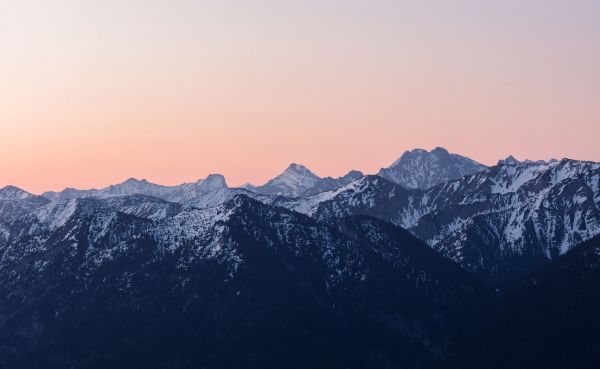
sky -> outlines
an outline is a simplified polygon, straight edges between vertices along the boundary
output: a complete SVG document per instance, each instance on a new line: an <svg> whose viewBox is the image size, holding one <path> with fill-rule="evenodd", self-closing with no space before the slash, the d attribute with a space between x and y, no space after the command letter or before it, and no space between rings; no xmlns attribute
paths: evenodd
<svg viewBox="0 0 600 369"><path fill-rule="evenodd" d="M149 0L18 0L0 0L0 186L11 184L36 193L68 187L84 188L101 187L133 177L168 185L194 181L211 173L223 173L230 185L265 182L293 162L302 163L319 175L339 176L354 168L370 174L391 163L407 149L441 146L489 165L511 154L521 159L571 158L600 161L600 0L498 0L480 1L302 0L221 0L217 1Z"/></svg>

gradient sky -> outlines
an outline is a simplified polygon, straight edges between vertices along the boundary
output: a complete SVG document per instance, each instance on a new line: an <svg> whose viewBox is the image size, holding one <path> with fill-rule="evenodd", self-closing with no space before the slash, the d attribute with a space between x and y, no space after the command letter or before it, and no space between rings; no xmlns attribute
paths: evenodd
<svg viewBox="0 0 600 369"><path fill-rule="evenodd" d="M224 174L231 186L249 181L259 184L283 170L291 161L303 163L320 175L341 175L353 168L371 173L393 162L406 148L442 146L490 165L511 153L518 158L542 159L567 157L600 161L600 1L504 0L477 1L305 0L301 1L233 0L229 1L133 0L19 0L0 3L0 185L13 184L34 192L72 187L101 187L133 176L169 185L194 180L216 172Z"/></svg>

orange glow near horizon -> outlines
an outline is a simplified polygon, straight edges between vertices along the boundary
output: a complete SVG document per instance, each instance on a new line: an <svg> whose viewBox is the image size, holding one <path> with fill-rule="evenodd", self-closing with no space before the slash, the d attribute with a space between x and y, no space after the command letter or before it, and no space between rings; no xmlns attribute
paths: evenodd
<svg viewBox="0 0 600 369"><path fill-rule="evenodd" d="M248 182L261 184L281 172L291 162L300 162L320 176L339 176L354 168L370 174L391 163L406 149L443 147L489 165L510 154L522 159L570 158L600 161L598 142L600 135L600 44L599 3L586 1L513 2L490 1L485 4L464 0L451 4L427 1L403 5L377 0L370 2L308 1L304 2L272 1L194 2L120 1L85 2L24 0L7 5L0 16L0 103L0 187L10 183L35 193L69 187L83 188L102 187L134 177L168 185L198 180L211 173L222 173L232 187Z"/></svg>

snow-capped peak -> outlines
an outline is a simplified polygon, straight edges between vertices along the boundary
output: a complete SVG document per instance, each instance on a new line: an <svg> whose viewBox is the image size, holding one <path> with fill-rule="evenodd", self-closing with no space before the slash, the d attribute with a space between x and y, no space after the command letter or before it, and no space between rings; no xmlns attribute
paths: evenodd
<svg viewBox="0 0 600 369"><path fill-rule="evenodd" d="M304 165L296 163L291 163L288 167L282 174L284 176L290 176L295 175L310 178L320 178L316 175L306 167Z"/></svg>
<svg viewBox="0 0 600 369"><path fill-rule="evenodd" d="M279 175L268 182L264 185L257 188L259 192L272 195L281 195L293 197L301 196L306 190L315 186L321 179L302 164L292 163Z"/></svg>
<svg viewBox="0 0 600 369"><path fill-rule="evenodd" d="M9 200L23 200L29 198L36 196L15 186L9 185L0 189L0 199Z"/></svg>

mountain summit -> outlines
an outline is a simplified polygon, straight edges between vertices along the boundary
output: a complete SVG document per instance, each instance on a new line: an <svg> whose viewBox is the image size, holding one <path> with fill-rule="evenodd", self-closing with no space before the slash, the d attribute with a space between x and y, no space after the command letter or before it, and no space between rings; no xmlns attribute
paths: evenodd
<svg viewBox="0 0 600 369"><path fill-rule="evenodd" d="M464 176L473 174L485 169L486 166L466 157L456 154L452 154L442 147L438 147L429 152L423 149L415 149L411 151L407 151L388 168L383 168L379 171L378 175L399 184L404 187L410 189L427 189L444 182L460 178Z"/></svg>
<svg viewBox="0 0 600 369"><path fill-rule="evenodd" d="M279 175L269 181L264 185L259 187L259 192L272 195L283 195L293 197L298 197L310 188L316 185L320 178L303 165L295 163L292 163Z"/></svg>
<svg viewBox="0 0 600 369"><path fill-rule="evenodd" d="M36 196L15 186L10 185L0 189L0 199L5 200L22 200L34 197Z"/></svg>
<svg viewBox="0 0 600 369"><path fill-rule="evenodd" d="M336 178L329 177L321 178L304 166L296 163L291 163L286 170L276 177L272 179L262 186L244 185L244 188L263 194L270 195L277 195L291 197L296 197L309 196L326 191L338 188L350 183L355 180L363 177L363 172L352 170L344 176Z"/></svg>

